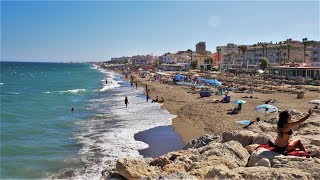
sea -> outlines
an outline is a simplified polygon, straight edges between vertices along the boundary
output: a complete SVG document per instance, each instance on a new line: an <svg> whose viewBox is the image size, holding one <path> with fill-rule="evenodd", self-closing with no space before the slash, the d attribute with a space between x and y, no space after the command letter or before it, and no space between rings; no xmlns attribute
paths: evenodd
<svg viewBox="0 0 320 180"><path fill-rule="evenodd" d="M180 137L171 126L174 115L161 108L161 104L157 103L146 102L146 98L143 92L145 88L132 86L121 75L109 70L101 69L98 65L87 63L48 63L26 62L1 62L0 90L1 110L1 134L0 138L1 160L0 179L31 178L57 178L61 177L71 179L99 179L102 170L119 158L124 157L155 157L180 148L184 145ZM129 103L126 109L124 99L127 95Z"/></svg>

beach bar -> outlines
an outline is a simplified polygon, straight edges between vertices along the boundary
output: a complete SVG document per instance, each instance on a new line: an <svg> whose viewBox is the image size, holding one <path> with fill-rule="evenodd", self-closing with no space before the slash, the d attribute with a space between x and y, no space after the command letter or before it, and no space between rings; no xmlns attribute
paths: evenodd
<svg viewBox="0 0 320 180"><path fill-rule="evenodd" d="M269 71L269 75L274 75L290 77L302 77L316 79L320 79L320 67L302 66L279 66L275 67L270 67L268 71Z"/></svg>

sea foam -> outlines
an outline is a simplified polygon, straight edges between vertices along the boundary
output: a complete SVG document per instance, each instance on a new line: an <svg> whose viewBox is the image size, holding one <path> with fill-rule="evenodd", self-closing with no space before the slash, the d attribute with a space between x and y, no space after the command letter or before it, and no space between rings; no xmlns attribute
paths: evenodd
<svg viewBox="0 0 320 180"><path fill-rule="evenodd" d="M121 157L142 157L137 150L148 148L148 144L134 139L134 135L139 132L142 131L159 126L166 126L172 124L172 120L175 116L165 110L160 108L161 105L157 103L146 102L145 96L142 93L143 89L130 87L129 82L123 86L119 87L114 87L112 90L113 92L102 98L93 100L91 108L96 110L99 114L95 117L86 121L78 122L81 128L76 136L77 141L83 145L79 153L86 164L86 173L77 176L76 178L85 179L100 179L100 172L110 163ZM127 109L124 104L124 97L127 96L129 101ZM119 84L124 83L120 79Z"/></svg>

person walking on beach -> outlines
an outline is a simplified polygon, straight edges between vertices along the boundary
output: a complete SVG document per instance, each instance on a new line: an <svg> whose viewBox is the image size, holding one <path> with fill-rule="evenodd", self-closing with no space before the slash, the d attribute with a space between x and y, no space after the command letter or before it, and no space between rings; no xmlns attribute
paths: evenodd
<svg viewBox="0 0 320 180"><path fill-rule="evenodd" d="M137 85L137 81L135 81L136 88L137 90L138 83Z"/></svg>
<svg viewBox="0 0 320 180"><path fill-rule="evenodd" d="M125 101L126 109L128 104L129 104L127 96L125 97Z"/></svg>
<svg viewBox="0 0 320 180"><path fill-rule="evenodd" d="M105 81L107 85L108 83L107 78Z"/></svg>
<svg viewBox="0 0 320 180"><path fill-rule="evenodd" d="M146 102L148 102L149 98L149 91L151 90L147 90L146 94L147 92L146 98Z"/></svg>

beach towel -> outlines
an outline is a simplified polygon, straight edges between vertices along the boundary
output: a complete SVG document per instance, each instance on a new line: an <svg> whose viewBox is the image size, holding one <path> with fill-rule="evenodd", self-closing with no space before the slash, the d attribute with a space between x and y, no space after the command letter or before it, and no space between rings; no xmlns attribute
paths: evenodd
<svg viewBox="0 0 320 180"><path fill-rule="evenodd" d="M249 120L241 120L239 121L235 121L238 123L244 125L249 125L251 121Z"/></svg>
<svg viewBox="0 0 320 180"><path fill-rule="evenodd" d="M303 151L296 150L292 150L294 151L286 152L288 153L284 155L298 156L303 157L303 156L306 157L310 157L310 154ZM264 148L269 150L272 151L278 152L276 151L275 151L275 147L269 144L260 144L257 148L257 149L260 148Z"/></svg>

